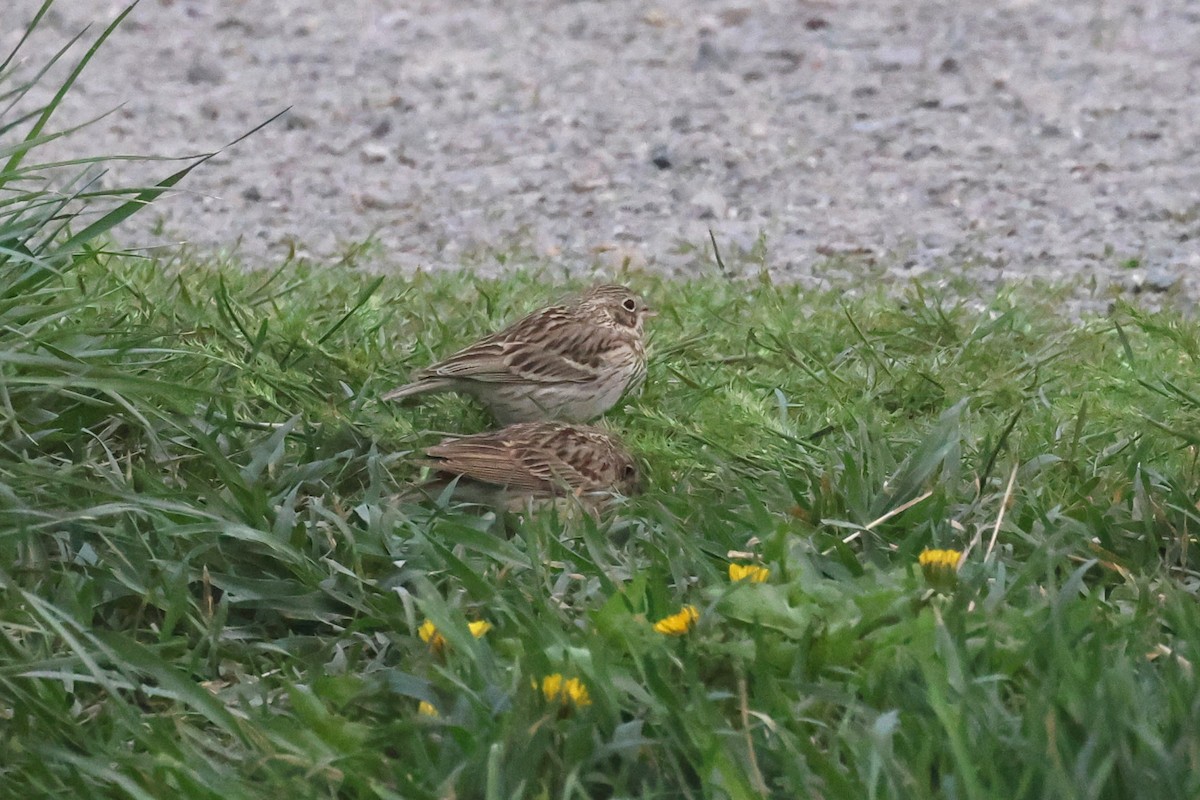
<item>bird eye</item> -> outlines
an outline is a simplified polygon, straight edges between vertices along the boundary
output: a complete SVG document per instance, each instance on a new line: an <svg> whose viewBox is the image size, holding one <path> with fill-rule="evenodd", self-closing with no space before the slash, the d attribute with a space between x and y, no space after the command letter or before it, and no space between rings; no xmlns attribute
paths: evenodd
<svg viewBox="0 0 1200 800"><path fill-rule="evenodd" d="M633 312L636 310L636 302L633 298L629 298L622 302L622 306L626 311Z"/></svg>
<svg viewBox="0 0 1200 800"><path fill-rule="evenodd" d="M627 465L624 470L624 477L627 479L631 479L636 477L637 471L635 466L631 465Z"/></svg>

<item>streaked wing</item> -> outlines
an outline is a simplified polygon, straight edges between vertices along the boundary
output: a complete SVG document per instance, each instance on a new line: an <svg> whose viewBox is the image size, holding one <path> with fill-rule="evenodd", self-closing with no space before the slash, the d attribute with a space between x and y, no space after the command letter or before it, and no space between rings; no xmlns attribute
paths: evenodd
<svg viewBox="0 0 1200 800"><path fill-rule="evenodd" d="M605 364L604 352L621 344L615 334L564 314L532 316L503 331L466 348L443 361L418 373L422 377L468 378L482 382L547 384L562 383L582 383L595 380Z"/></svg>
<svg viewBox="0 0 1200 800"><path fill-rule="evenodd" d="M425 453L434 460L429 465L441 472L460 475L496 485L534 492L546 492L554 489L554 484L530 468L517 454L511 445L493 437L484 435L449 441L427 449Z"/></svg>
<svg viewBox="0 0 1200 800"><path fill-rule="evenodd" d="M573 462L564 460L558 453L542 448L529 448L517 451L517 459L521 467L521 471L533 477L549 490L565 486L573 488L585 488L591 484L589 478Z"/></svg>
<svg viewBox="0 0 1200 800"><path fill-rule="evenodd" d="M472 345L442 361L420 371L413 376L416 380L431 378L468 378L479 381L501 383L521 381L520 375L515 375L507 362L505 344L485 340Z"/></svg>
<svg viewBox="0 0 1200 800"><path fill-rule="evenodd" d="M499 432L480 434L447 441L426 450L425 454L434 460L429 465L442 472L456 474L497 485L534 492L550 493L565 487L586 490L613 484L616 479L612 447L606 435L565 425L529 423L511 426Z"/></svg>
<svg viewBox="0 0 1200 800"><path fill-rule="evenodd" d="M519 450L518 457L526 471L541 478L552 486L566 485L573 488L586 490L612 485L615 480L613 461L613 449L608 436L586 428L561 426L533 446Z"/></svg>

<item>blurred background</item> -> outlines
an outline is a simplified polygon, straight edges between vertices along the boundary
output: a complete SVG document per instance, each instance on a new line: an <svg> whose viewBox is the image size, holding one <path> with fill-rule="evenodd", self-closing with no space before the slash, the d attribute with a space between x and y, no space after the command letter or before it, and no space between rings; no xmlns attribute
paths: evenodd
<svg viewBox="0 0 1200 800"><path fill-rule="evenodd" d="M68 144L68 156L119 152L176 156L216 149L286 107L280 119L195 172L176 195L124 230L125 245L189 244L203 250L232 251L248 266L271 266L291 252L327 260L356 249L361 262L383 270L467 266L484 272L544 260L578 270L637 267L683 274L711 268L710 229L730 264L763 263L777 275L833 286L919 275L964 276L980 287L1032 275L1128 290L1195 294L1200 254L1200 3L1011 0L826 2L791 0L404 2L396 0L143 0L86 71L61 113L60 125L116 110ZM126 5L122 2L57 3L39 36L68 38L90 22L102 27ZM39 2L11 0L0 14L0 44L10 50Z"/></svg>

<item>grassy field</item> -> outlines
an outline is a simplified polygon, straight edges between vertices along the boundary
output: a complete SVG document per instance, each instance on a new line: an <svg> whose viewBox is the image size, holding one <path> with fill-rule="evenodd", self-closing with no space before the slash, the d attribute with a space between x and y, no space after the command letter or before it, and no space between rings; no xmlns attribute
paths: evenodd
<svg viewBox="0 0 1200 800"><path fill-rule="evenodd" d="M3 453L0 463L0 786L5 796L370 797L1193 797L1200 791L1200 699L1192 666L1200 636L1195 545L1198 326L1125 308L1110 318L1070 325L1048 304L1002 297L978 314L914 293L903 300L814 295L754 278L667 282L627 275L658 309L646 391L607 419L645 460L648 490L601 524L544 517L507 524L460 509L402 505L391 498L417 475L409 453L446 432L484 429L483 412L454 396L413 408L384 407L373 399L417 366L563 290L566 282L534 273L488 282L464 274L380 279L345 268L290 266L268 275L102 257L81 261L51 293L3 306L0 342ZM930 589L916 561L926 547L969 551L962 568ZM692 604L700 617L685 634L666 636L652 625ZM765 565L766 582L729 581L729 563ZM579 682L547 699L540 682L556 674ZM444 640L419 635L430 619ZM474 639L469 621L493 626Z"/></svg>
<svg viewBox="0 0 1200 800"><path fill-rule="evenodd" d="M1194 671L1200 637L1196 554L1200 325L1187 317L1120 306L1107 318L1067 321L1052 290L1025 287L971 309L914 287L903 297L806 293L737 263L726 276L699 253L693 282L620 274L656 307L646 390L606 418L644 461L647 491L604 517L493 518L468 508L396 499L420 475L411 454L446 433L483 430L489 422L471 402L450 395L413 407L384 406L375 398L433 359L577 285L545 265L488 281L465 273L378 278L345 264L289 264L252 274L186 253L153 263L104 250L108 232L187 176L189 162L152 187L104 188L89 175L103 162L38 163L37 149L60 134L48 123L72 79L30 112L19 108L41 77L15 78L12 59L0 62L0 119L0 797L241 798L1192 798L1200 796L1200 696ZM922 569L926 550L955 551Z"/></svg>

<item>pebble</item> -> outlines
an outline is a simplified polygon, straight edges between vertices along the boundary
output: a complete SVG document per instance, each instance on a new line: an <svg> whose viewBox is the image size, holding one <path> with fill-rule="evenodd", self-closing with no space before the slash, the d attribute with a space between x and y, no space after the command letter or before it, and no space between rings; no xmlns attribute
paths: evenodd
<svg viewBox="0 0 1200 800"><path fill-rule="evenodd" d="M1153 292L1166 292L1171 290L1178 282L1180 277L1175 271L1162 267L1153 267L1148 270L1145 275L1143 286L1145 290Z"/></svg>
<svg viewBox="0 0 1200 800"><path fill-rule="evenodd" d="M746 21L750 17L752 12L749 7L732 7L719 12L718 16L722 24L727 27L734 27L739 26Z"/></svg>
<svg viewBox="0 0 1200 800"><path fill-rule="evenodd" d="M573 190L578 193L591 192L609 185L610 179L603 164L597 160L591 159L577 166L569 184Z"/></svg>
<svg viewBox="0 0 1200 800"><path fill-rule="evenodd" d="M369 190L365 190L355 195L354 199L361 208L367 210L380 210L394 208L397 204L390 198L378 192Z"/></svg>
<svg viewBox="0 0 1200 800"><path fill-rule="evenodd" d="M383 117L374 124L370 131L370 137L378 139L388 136L392 129L392 123L391 119L387 117Z"/></svg>
<svg viewBox="0 0 1200 800"><path fill-rule="evenodd" d="M693 70L697 72L716 69L724 69L727 65L727 59L717 48L710 39L704 38L699 44L693 66Z"/></svg>
<svg viewBox="0 0 1200 800"><path fill-rule="evenodd" d="M186 81L191 84L207 84L214 85L222 83L225 78L225 74L220 65L212 61L202 59L191 62L185 74Z"/></svg>
<svg viewBox="0 0 1200 800"><path fill-rule="evenodd" d="M364 163L373 164L379 164L389 161L391 157L390 148L386 145L375 142L369 142L361 146L360 155Z"/></svg>
<svg viewBox="0 0 1200 800"><path fill-rule="evenodd" d="M921 65L923 61L923 54L921 48L912 46L900 46L889 44L883 44L876 49L872 56L872 69L885 72L890 72L913 68Z"/></svg>
<svg viewBox="0 0 1200 800"><path fill-rule="evenodd" d="M668 148L665 144L658 144L651 149L650 156L651 163L660 170L665 170L670 168L672 164Z"/></svg>
<svg viewBox="0 0 1200 800"><path fill-rule="evenodd" d="M310 129L317 123L312 116L302 113L295 108L292 108L285 113L282 119L284 129L289 131Z"/></svg>
<svg viewBox="0 0 1200 800"><path fill-rule="evenodd" d="M696 210L699 219L723 219L726 215L728 204L726 199L718 190L711 188L705 188L693 195L690 200L691 206Z"/></svg>

